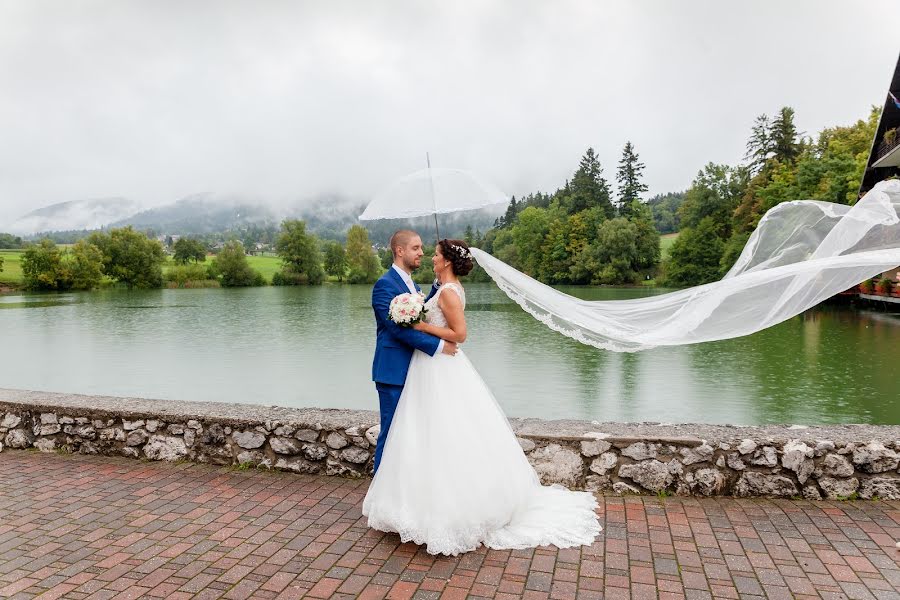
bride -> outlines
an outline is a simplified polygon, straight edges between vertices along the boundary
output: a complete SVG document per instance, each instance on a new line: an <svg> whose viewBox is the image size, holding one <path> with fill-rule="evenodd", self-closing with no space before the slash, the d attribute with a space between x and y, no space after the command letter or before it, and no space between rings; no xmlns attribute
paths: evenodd
<svg viewBox="0 0 900 600"><path fill-rule="evenodd" d="M430 554L454 555L474 550L481 544L494 549L518 549L553 544L560 548L591 544L601 530L595 511L598 503L592 493L571 491L559 485L543 486L525 456L508 421L481 377L462 351L453 356L436 352L434 356L415 350L378 467L361 509L372 529L398 533L403 541L424 545ZM433 260L435 274L442 284L426 304L426 319L415 328L450 342L461 343L466 340L465 292L458 279L473 269L472 253L463 240L439 240Z"/></svg>

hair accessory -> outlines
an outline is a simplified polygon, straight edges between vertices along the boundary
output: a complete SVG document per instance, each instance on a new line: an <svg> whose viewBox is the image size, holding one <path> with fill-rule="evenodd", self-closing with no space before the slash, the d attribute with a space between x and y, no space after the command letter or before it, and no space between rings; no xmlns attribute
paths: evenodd
<svg viewBox="0 0 900 600"><path fill-rule="evenodd" d="M467 259L471 259L472 257L471 253L468 249L458 245L450 244L450 245L457 253L460 257Z"/></svg>

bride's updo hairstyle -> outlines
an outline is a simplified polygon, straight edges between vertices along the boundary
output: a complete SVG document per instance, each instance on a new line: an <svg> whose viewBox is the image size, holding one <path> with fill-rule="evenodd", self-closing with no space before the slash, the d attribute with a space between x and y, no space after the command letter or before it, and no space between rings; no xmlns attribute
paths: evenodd
<svg viewBox="0 0 900 600"><path fill-rule="evenodd" d="M463 240L449 239L444 238L438 242L442 255L451 265L453 272L456 276L465 276L473 269L474 265L471 253L467 244Z"/></svg>

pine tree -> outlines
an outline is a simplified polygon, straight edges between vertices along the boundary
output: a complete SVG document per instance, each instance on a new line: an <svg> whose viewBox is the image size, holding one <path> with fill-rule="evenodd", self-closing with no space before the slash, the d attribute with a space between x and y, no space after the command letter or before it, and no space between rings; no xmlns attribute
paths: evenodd
<svg viewBox="0 0 900 600"><path fill-rule="evenodd" d="M795 112L791 107L783 107L773 121L771 129L771 146L774 151L775 158L783 162L793 162L800 154L802 150L802 145L798 139L801 134L799 134L793 121Z"/></svg>
<svg viewBox="0 0 900 600"><path fill-rule="evenodd" d="M619 192L617 203L618 212L620 216L630 217L632 204L636 200L640 201L640 195L648 190L647 186L641 182L641 176L645 165L639 161L639 157L634 151L633 146L629 140L625 145L616 176Z"/></svg>
<svg viewBox="0 0 900 600"><path fill-rule="evenodd" d="M574 174L571 182L566 182L569 190L567 206L567 213L572 214L597 206L602 207L607 217L612 217L615 211L611 201L608 183L602 175L603 170L593 148L588 148L585 154L580 161L579 167Z"/></svg>
<svg viewBox="0 0 900 600"><path fill-rule="evenodd" d="M748 162L747 166L751 174L754 175L760 171L765 165L767 161L774 153L774 149L771 145L771 125L767 115L763 114L757 117L753 126L750 138L747 143L745 157Z"/></svg>
<svg viewBox="0 0 900 600"><path fill-rule="evenodd" d="M514 223L516 216L521 209L522 203L517 201L515 196L512 196L510 202L504 215L500 216L494 223L495 228L503 228L511 226Z"/></svg>

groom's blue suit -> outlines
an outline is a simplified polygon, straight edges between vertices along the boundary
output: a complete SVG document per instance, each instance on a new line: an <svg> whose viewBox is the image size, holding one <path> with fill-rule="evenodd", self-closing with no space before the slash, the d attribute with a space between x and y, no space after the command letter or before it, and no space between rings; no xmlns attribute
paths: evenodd
<svg viewBox="0 0 900 600"><path fill-rule="evenodd" d="M404 386L409 366L414 350L418 349L433 356L439 347L440 338L409 328L401 327L388 318L390 302L398 295L409 292L407 285L396 270L392 267L375 283L372 294L372 305L376 319L377 339L372 371L372 377L379 395L381 428L377 443L373 468L377 471L394 413ZM434 294L437 288L433 287L428 299Z"/></svg>

